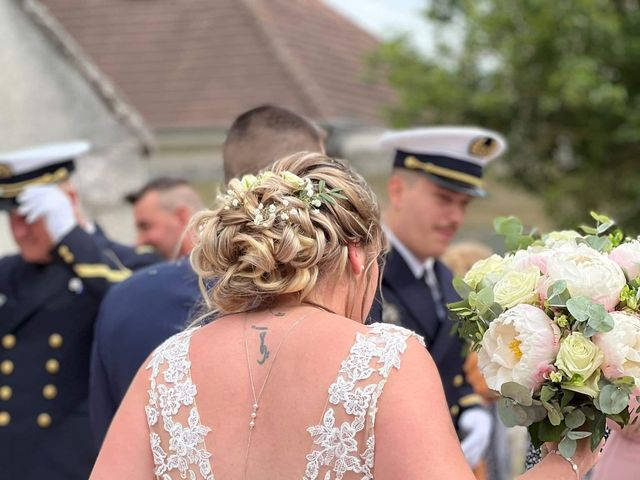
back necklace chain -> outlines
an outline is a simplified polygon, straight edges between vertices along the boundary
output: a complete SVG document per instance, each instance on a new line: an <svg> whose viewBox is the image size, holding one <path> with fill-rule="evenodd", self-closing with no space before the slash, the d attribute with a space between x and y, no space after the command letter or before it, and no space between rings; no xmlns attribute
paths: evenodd
<svg viewBox="0 0 640 480"><path fill-rule="evenodd" d="M245 316L243 333L245 350L247 366L250 382L253 400L252 411L250 416L248 442L245 456L244 473L243 478L246 478L246 474L248 465L248 457L251 444L252 432L255 427L258 414L259 404L263 394L266 385L276 361L279 352L285 341L299 323L310 315L311 313L302 316L291 325L285 333L276 350L262 385L257 395L249 358L249 353L247 335L248 311ZM271 311L272 315L280 317L285 315L279 311L278 313ZM318 308L316 305L311 306Z"/></svg>

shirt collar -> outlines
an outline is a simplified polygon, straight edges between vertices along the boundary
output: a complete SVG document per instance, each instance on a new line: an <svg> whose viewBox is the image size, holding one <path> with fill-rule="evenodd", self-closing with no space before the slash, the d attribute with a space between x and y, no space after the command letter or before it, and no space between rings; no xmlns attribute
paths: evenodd
<svg viewBox="0 0 640 480"><path fill-rule="evenodd" d="M409 267L416 279L423 279L426 269L433 269L434 262L434 258L430 257L425 262L421 262L397 237L389 228L383 225L383 229L390 243L393 247L401 256Z"/></svg>

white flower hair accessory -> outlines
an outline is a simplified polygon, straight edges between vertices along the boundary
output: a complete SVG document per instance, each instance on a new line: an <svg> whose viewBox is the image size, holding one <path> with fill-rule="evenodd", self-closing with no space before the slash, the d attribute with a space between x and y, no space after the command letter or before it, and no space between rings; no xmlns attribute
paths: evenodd
<svg viewBox="0 0 640 480"><path fill-rule="evenodd" d="M318 214L322 205L336 205L336 199L348 200L338 188L328 189L324 180L319 180L316 184L309 178L302 178L288 170L276 174L272 172L264 172L257 176L249 174L244 176L240 179L241 193L239 194L230 189L220 199L224 204L224 210L245 207L244 197L247 193L262 185L265 180L275 176L282 178L292 189L291 196L301 200L313 214ZM271 226L275 220L289 222L296 208L290 208L290 201L285 198L280 202L265 205L261 202L252 214L254 226L262 225Z"/></svg>

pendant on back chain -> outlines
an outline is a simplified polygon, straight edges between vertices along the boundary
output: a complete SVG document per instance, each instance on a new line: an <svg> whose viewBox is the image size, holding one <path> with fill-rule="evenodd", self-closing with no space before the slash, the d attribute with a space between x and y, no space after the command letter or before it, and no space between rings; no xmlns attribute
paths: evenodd
<svg viewBox="0 0 640 480"><path fill-rule="evenodd" d="M249 424L250 430L252 430L255 426L255 421L257 417L257 413L258 405L257 403L254 403L252 407L251 420Z"/></svg>

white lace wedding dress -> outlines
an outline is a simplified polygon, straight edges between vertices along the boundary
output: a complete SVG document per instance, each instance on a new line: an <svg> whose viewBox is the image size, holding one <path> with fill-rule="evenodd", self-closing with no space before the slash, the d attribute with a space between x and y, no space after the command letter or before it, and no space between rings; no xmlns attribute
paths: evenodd
<svg viewBox="0 0 640 480"><path fill-rule="evenodd" d="M306 457L306 470L300 475L303 480L341 480L347 472L353 472L362 480L373 479L374 451L375 442L374 429L378 401L391 370L400 368L400 361L410 336L415 336L422 343L422 339L404 328L380 323L368 327L367 333L358 333L347 357L342 362L335 381L328 387L328 402L321 424L310 426L307 430L312 440L312 448ZM202 425L195 401L198 386L192 382L190 371L189 345L194 328L171 337L155 350L146 368L151 371L148 403L145 407L156 476L162 480L199 479L214 480L214 466L211 462L212 454L207 450L205 440L215 426Z"/></svg>

